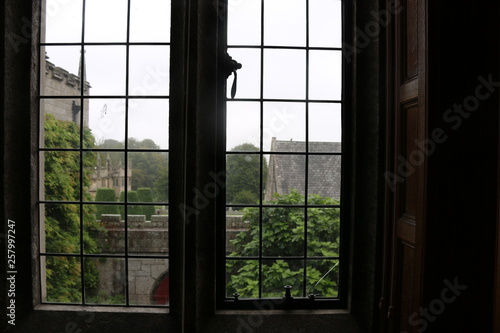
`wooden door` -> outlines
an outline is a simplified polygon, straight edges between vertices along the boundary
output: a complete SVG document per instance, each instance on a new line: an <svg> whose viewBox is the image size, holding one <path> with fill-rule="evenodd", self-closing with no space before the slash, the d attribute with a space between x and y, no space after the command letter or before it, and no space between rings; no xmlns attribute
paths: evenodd
<svg viewBox="0 0 500 333"><path fill-rule="evenodd" d="M411 322L412 315L421 306L422 298L423 268L424 250L423 236L425 228L426 168L427 159L425 143L428 136L426 129L427 110L426 105L427 88L426 37L427 0L402 0L400 1L387 1L387 6L398 5L388 30L387 68L388 78L388 154L388 171L386 175L388 195L388 203L386 207L387 231L387 239L385 273L386 289L381 308L387 317L387 323L382 330L388 332L417 332L418 326Z"/></svg>

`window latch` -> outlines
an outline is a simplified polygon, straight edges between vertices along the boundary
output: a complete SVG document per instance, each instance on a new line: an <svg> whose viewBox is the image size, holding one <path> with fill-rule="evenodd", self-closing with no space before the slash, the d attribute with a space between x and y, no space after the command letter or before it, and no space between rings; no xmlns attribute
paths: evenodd
<svg viewBox="0 0 500 333"><path fill-rule="evenodd" d="M235 60L228 54L226 53L223 60L222 64L222 68L227 79L231 74L234 74L234 80L231 89L231 97L233 100L236 94L237 84L237 70L242 68L242 64L239 63Z"/></svg>

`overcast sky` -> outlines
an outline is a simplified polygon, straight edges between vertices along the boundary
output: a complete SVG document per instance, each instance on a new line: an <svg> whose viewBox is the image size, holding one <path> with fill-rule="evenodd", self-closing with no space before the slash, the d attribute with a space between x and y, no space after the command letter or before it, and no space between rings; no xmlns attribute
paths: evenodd
<svg viewBox="0 0 500 333"><path fill-rule="evenodd" d="M242 48L230 48L236 45L246 45L257 46L261 44L260 0L228 0L229 27L228 32L229 54L244 66L238 73L238 85L237 98L260 98L260 49ZM265 49L264 57L263 97L271 99L304 99L306 95L306 52L302 50ZM169 87L169 46L130 46L129 81L128 93L132 95L167 96ZM306 15L305 0L265 0L264 45L289 46L306 46ZM85 46L86 78L91 86L90 95L122 95L126 93L125 79L126 61L125 46ZM126 29L127 2L123 0L86 0L85 42L126 42ZM170 1L158 0L131 0L130 42L169 42L170 12ZM149 100L129 100L129 136L139 139L152 139L162 148L168 148L168 100L160 98ZM264 149L268 151L272 137L282 140L304 141L306 136L305 123L305 104L294 102L282 103L270 102L264 104ZM341 98L341 55L339 51L311 50L309 54L309 99L325 100ZM82 0L47 0L46 17L46 43L81 43L82 33ZM310 0L309 45L313 47L341 47L341 0ZM89 107L91 128L98 141L110 138L123 142L125 134L125 103L123 99L91 99ZM258 102L242 102L230 101L228 105L227 144L228 149L245 142L251 142L258 146L260 134L260 107ZM339 141L341 137L340 117L340 105L329 103L309 103L309 141ZM80 46L47 46L46 51L50 61L74 74L78 74ZM232 82L232 76L228 81L229 89Z"/></svg>

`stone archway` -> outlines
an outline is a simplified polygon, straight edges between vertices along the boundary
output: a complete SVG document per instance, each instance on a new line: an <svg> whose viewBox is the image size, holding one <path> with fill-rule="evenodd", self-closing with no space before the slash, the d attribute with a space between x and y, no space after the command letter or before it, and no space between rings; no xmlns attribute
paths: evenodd
<svg viewBox="0 0 500 333"><path fill-rule="evenodd" d="M169 272L167 271L160 275L156 281L152 289L151 298L151 303L157 305L169 305Z"/></svg>

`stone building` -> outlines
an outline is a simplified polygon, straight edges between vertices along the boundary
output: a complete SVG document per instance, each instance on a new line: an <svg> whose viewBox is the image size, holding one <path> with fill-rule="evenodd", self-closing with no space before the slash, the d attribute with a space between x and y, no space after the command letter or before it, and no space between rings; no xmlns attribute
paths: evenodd
<svg viewBox="0 0 500 333"><path fill-rule="evenodd" d="M101 158L101 154L97 153L97 159L93 174L91 175L92 183L91 187L89 190L94 199L98 188L111 188L115 190L116 197L118 198L121 192L125 191L125 183L128 191L132 190L132 166L130 161L129 161L127 173L120 160L117 165L114 166L108 153L105 164Z"/></svg>
<svg viewBox="0 0 500 333"><path fill-rule="evenodd" d="M48 58L46 55L45 66L45 76L42 80L42 84L43 94L47 96L53 96L56 98L45 99L42 106L45 113L54 115L57 120L76 122L80 126L82 106L81 105L81 99L75 98L58 98L55 96L77 96L81 95L81 89L82 85L81 78L85 76L85 66L80 59L79 71L78 75L72 74L63 68L59 67L47 60ZM89 128L89 107L88 103L84 103L83 112L83 127ZM91 86L85 79L83 87L84 91L84 96L88 96Z"/></svg>
<svg viewBox="0 0 500 333"><path fill-rule="evenodd" d="M306 183L305 179L306 171L305 156L299 154L305 152L305 142L297 141L285 141L277 140L273 137L271 145L271 152L290 152L298 154L271 154L269 161L269 172L266 186L265 201L269 201L273 199L274 194L288 194L291 190L295 190L304 195ZM341 155L326 155L314 155L309 157L308 174L308 194L318 194L322 196L340 199L341 169ZM309 152L341 153L341 142L309 142Z"/></svg>

